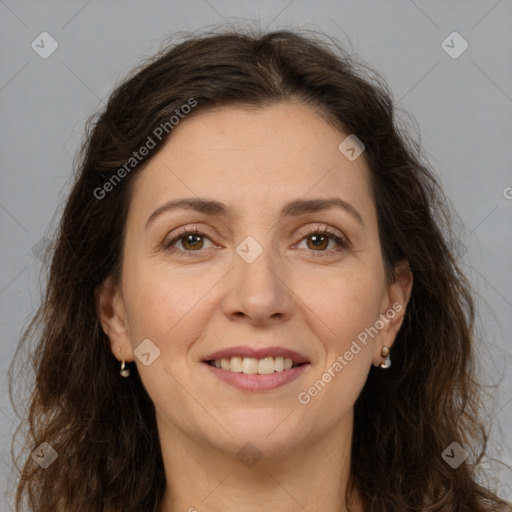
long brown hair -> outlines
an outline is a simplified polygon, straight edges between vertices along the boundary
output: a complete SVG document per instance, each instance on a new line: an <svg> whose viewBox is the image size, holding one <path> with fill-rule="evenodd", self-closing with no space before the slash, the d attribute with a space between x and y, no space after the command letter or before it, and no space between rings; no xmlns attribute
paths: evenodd
<svg viewBox="0 0 512 512"><path fill-rule="evenodd" d="M31 339L37 342L30 355L35 376L24 434L26 441L16 496L17 511L25 504L36 512L149 511L158 508L166 483L153 406L134 367L130 379L119 378L118 366L100 325L95 304L95 290L109 274L119 278L125 224L134 179L172 134L171 128L159 139L153 136L154 147L133 166L125 167L135 151L146 144L149 137L191 99L197 103L190 115L218 106L235 105L265 106L277 102L297 100L313 107L320 115L347 134L355 134L365 145L364 157L370 171L384 262L390 280L399 261L408 260L415 280L404 323L393 346L393 365L386 373L372 368L365 386L356 403L350 484L360 491L365 511L470 511L511 510L505 503L477 482L477 469L486 447L487 433L480 419L479 388L475 381L473 343L474 304L468 285L453 255L449 241L450 215L436 178L423 158L419 144L397 122L392 95L380 76L353 60L342 48L324 38L287 31L268 33L230 30L219 33L202 33L163 50L114 90L104 110L89 121L73 184L55 238L45 296L42 305L22 336L20 347ZM454 442L473 452L473 459L453 469L440 454ZM45 441L58 453L57 459L44 470L32 460L29 453ZM9 370L12 385L13 366Z"/></svg>

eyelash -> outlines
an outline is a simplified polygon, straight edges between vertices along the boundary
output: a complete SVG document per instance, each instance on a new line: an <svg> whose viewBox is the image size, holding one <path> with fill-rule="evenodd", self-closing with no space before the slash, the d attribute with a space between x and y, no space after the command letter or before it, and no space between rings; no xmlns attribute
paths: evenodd
<svg viewBox="0 0 512 512"><path fill-rule="evenodd" d="M339 236L326 227L322 229L316 228L308 228L306 234L301 238L300 242L312 235L316 235L327 236L338 244L340 248L321 251L315 251L311 250L310 252L314 254L314 257L324 257L333 255L339 252L350 248L350 243L347 238ZM173 248L174 243L187 236L192 235L198 235L209 239L208 235L200 231L196 228L184 228L171 239L166 240L163 244L163 248L168 251L175 253L180 253L186 257L193 257L195 252L201 252L201 250L191 251Z"/></svg>

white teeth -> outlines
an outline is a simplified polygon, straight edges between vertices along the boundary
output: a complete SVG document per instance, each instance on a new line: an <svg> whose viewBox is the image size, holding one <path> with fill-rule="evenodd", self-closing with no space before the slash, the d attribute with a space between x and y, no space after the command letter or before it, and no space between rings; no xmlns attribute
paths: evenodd
<svg viewBox="0 0 512 512"><path fill-rule="evenodd" d="M273 357L266 357L268 358L260 359L258 362L257 370L258 374L263 375L274 373L274 361Z"/></svg>
<svg viewBox="0 0 512 512"><path fill-rule="evenodd" d="M292 358L284 358L281 356L274 357L269 356L259 360L251 357L245 357L235 356L231 358L223 358L219 360L211 361L210 364L218 368L228 371L247 374L256 374L265 375L290 369L293 367L298 365L293 363Z"/></svg>
<svg viewBox="0 0 512 512"><path fill-rule="evenodd" d="M243 370L243 361L241 357L235 356L236 357L232 357L229 361L229 358L227 359L229 363L228 366L228 370L235 372L241 373Z"/></svg>
<svg viewBox="0 0 512 512"><path fill-rule="evenodd" d="M245 374L254 374L258 373L258 360L254 358L246 357L243 358L242 368L242 372Z"/></svg>

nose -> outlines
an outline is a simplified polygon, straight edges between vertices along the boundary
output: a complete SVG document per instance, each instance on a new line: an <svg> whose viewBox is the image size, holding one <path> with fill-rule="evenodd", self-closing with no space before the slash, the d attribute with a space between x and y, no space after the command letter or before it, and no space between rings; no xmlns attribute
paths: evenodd
<svg viewBox="0 0 512 512"><path fill-rule="evenodd" d="M232 320L242 320L255 325L261 325L272 323L281 322L291 317L293 306L293 296L286 267L280 261L278 256L272 255L270 248L265 248L261 254L253 261L249 263L235 252L233 267L227 278L225 296L222 304L225 315Z"/></svg>

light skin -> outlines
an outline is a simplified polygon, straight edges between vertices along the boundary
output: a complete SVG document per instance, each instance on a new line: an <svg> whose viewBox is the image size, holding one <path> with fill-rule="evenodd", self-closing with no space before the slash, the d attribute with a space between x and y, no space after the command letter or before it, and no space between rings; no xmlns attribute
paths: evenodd
<svg viewBox="0 0 512 512"><path fill-rule="evenodd" d="M160 512L183 511L278 511L301 510L329 512L346 510L345 491L349 475L354 405L372 366L382 363L382 346L391 347L400 327L412 287L412 276L406 265L400 266L395 283L386 282L378 234L377 216L369 185L369 172L362 156L350 162L337 148L345 136L306 105L290 102L257 109L227 107L194 115L175 126L171 138L137 178L129 208L120 283L107 279L96 294L101 323L117 360L134 361L144 385L155 406L166 475L167 486ZM202 361L209 354L238 344L254 347L282 346L304 354L310 363L298 379L273 390L257 392L239 390L217 378ZM395 304L403 306L379 331L306 406L296 399L326 372L365 328L370 327ZM224 215L179 209L163 212L146 225L153 212L170 200L198 197L221 202L230 210ZM281 208L292 200L340 198L358 213L334 207L325 210L280 217ZM250 235L264 251L250 264L237 254L236 247ZM146 367L133 352L147 338L160 349L160 356ZM236 454L250 441L262 458L250 467L240 461ZM200 231L200 236L173 240L183 226ZM318 232L326 228L349 243L346 248ZM354 512L362 511L356 492Z"/></svg>

